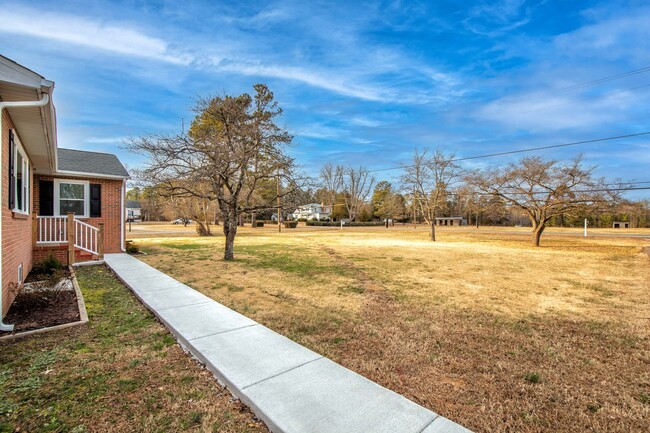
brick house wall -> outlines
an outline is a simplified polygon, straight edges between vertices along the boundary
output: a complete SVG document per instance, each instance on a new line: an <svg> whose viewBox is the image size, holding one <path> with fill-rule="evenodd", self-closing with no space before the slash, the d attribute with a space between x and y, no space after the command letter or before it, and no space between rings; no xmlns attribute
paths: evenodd
<svg viewBox="0 0 650 433"><path fill-rule="evenodd" d="M123 180L105 179L86 177L76 177L72 178L59 175L51 176L37 175L34 180L35 182L33 190L34 202L34 212L39 213L39 203L40 203L38 182L41 180L51 181L55 179L80 181L87 181L93 184L101 184L101 217L97 218L80 218L80 220L98 228L98 223L104 223L104 253L117 253L121 252L122 239L121 226L124 217L121 205L122 192L124 185ZM65 250L61 254L56 247L42 247L36 247L34 254L34 261L37 262L42 260L47 257L50 252L52 252L65 263L68 259Z"/></svg>
<svg viewBox="0 0 650 433"><path fill-rule="evenodd" d="M2 111L2 148L0 152L2 164L2 178L1 182L2 196L1 210L2 214L2 243L1 247L2 261L2 317L4 317L15 297L16 292L10 289L18 282L18 268L21 263L23 267L23 279L32 268L32 240L31 217L15 213L9 208L9 129L16 129L6 109ZM31 200L30 207L33 211L34 198L34 177L30 169Z"/></svg>

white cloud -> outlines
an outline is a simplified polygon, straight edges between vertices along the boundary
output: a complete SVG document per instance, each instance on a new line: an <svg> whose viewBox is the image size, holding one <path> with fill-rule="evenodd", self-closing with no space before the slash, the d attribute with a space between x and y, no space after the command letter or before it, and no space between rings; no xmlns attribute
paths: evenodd
<svg viewBox="0 0 650 433"><path fill-rule="evenodd" d="M128 137L124 137L119 136L115 137L90 137L84 140L85 143L90 144L112 144L121 143L128 139Z"/></svg>
<svg viewBox="0 0 650 433"><path fill-rule="evenodd" d="M384 122L380 121L359 116L355 116L350 119L350 123L354 125L365 127L373 128L378 127L384 125Z"/></svg>
<svg viewBox="0 0 650 433"><path fill-rule="evenodd" d="M315 123L313 124L308 124L302 129L293 133L299 137L304 137L320 139L331 139L340 138L346 131L340 128L332 127L320 124Z"/></svg>
<svg viewBox="0 0 650 433"><path fill-rule="evenodd" d="M152 37L132 28L113 24L107 24L98 20L71 15L46 12L28 9L12 8L4 8L2 14L3 22L11 24L0 26L0 32L31 36L74 44L124 55L154 59L173 64L188 64L193 60L190 56L172 52L168 43L160 38Z"/></svg>
<svg viewBox="0 0 650 433"><path fill-rule="evenodd" d="M253 63L231 62L220 61L215 66L222 71L254 76L262 76L289 80L301 82L311 86L331 91L338 94L376 102L386 102L393 101L393 97L382 90L368 86L359 85L342 80L334 75L341 75L337 74L324 75L298 67L279 65L266 65L259 63Z"/></svg>

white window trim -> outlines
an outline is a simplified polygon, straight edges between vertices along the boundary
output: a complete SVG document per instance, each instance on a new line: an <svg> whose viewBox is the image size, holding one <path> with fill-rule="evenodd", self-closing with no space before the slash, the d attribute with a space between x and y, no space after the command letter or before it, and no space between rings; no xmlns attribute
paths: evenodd
<svg viewBox="0 0 650 433"><path fill-rule="evenodd" d="M77 184L84 185L84 215L75 215L76 218L89 218L89 188L90 182L88 181L77 180L67 179L54 179L54 216L67 216L60 214L60 183L69 184Z"/></svg>
<svg viewBox="0 0 650 433"><path fill-rule="evenodd" d="M31 166L30 161L15 130L13 130L14 136L14 154L12 157L12 164L14 164L13 170L14 174L14 205L13 212L25 215L29 215L31 202ZM23 189L22 194L25 210L21 209L17 207L18 184L17 169L16 165L18 158L18 153L20 153L23 161L23 165L22 169L23 173Z"/></svg>

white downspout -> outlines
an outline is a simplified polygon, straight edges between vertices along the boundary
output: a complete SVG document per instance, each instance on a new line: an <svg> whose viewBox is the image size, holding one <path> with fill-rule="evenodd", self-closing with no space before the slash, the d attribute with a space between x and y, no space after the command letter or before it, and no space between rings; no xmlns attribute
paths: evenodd
<svg viewBox="0 0 650 433"><path fill-rule="evenodd" d="M126 253L125 240L125 221L126 217L125 208L125 200L126 180L123 180L121 191L120 211L121 219L121 251Z"/></svg>
<svg viewBox="0 0 650 433"><path fill-rule="evenodd" d="M40 107L46 105L49 101L49 95L45 92L39 101L18 101L0 102L0 156L4 147L2 140L2 113L5 108L32 107ZM14 325L4 323L2 319L3 303L3 293L2 289L3 285L2 266L2 255L0 252L0 331L10 332L14 330ZM4 202L2 196L1 180L3 175L2 172L2 166L0 163L0 206L4 206ZM2 214L0 211L0 248L2 245Z"/></svg>

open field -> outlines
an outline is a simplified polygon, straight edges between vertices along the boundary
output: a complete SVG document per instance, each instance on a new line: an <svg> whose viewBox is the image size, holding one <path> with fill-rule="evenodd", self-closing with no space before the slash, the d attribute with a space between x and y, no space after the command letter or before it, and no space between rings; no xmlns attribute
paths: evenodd
<svg viewBox="0 0 650 433"><path fill-rule="evenodd" d="M106 268L99 266L78 269L78 279L85 298L90 320L86 326L32 336L25 339L0 343L0 432L159 432L182 431L211 432L269 432L246 407L233 400L229 392L218 385L212 374L197 365L180 347L171 336L136 299Z"/></svg>
<svg viewBox="0 0 650 433"><path fill-rule="evenodd" d="M650 422L650 258L641 251L650 241L643 238L583 238L558 235L543 237L541 248L529 247L529 238L512 233L522 229L507 229L481 235L463 230L441 229L438 243L428 242L426 227L415 230L372 228L339 230L302 228L277 234L272 228L241 230L236 241L236 262L222 261L223 237L195 238L189 226L181 238L167 232L168 225L140 225L137 243L150 254L140 258L217 300L360 373L476 431L644 431Z"/></svg>

